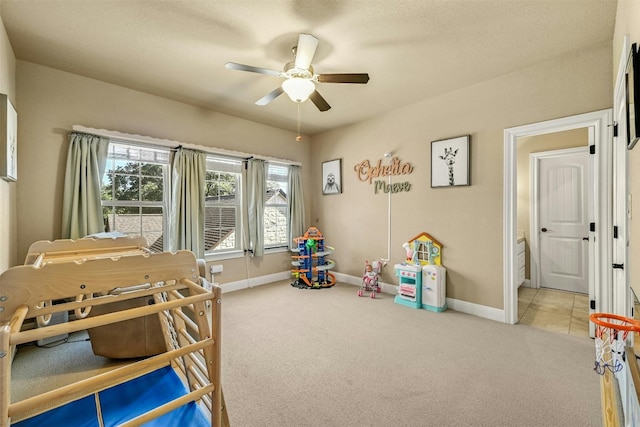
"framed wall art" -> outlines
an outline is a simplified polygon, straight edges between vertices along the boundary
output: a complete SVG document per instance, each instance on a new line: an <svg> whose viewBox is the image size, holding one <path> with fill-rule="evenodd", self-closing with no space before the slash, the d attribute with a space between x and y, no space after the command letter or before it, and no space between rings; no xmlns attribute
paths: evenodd
<svg viewBox="0 0 640 427"><path fill-rule="evenodd" d="M637 45L633 42L629 55L625 77L626 102L627 134L627 145L628 149L632 149L640 138L640 88L637 87L640 82L638 78L640 71L638 62L639 60L639 53L637 49Z"/></svg>
<svg viewBox="0 0 640 427"><path fill-rule="evenodd" d="M431 142L431 188L439 187L466 186L470 185L470 136L467 135L443 140L435 141Z"/></svg>
<svg viewBox="0 0 640 427"><path fill-rule="evenodd" d="M322 195L338 194L342 193L341 166L341 159L334 159L336 160L327 161L322 163Z"/></svg>
<svg viewBox="0 0 640 427"><path fill-rule="evenodd" d="M7 96L8 95L0 94L0 177L9 181L17 181L17 113Z"/></svg>

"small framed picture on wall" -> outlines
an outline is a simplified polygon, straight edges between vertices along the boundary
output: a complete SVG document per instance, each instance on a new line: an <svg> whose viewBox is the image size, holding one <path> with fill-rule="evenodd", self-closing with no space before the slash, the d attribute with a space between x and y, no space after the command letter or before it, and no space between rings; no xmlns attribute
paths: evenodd
<svg viewBox="0 0 640 427"><path fill-rule="evenodd" d="M336 160L327 161L322 163L322 194L325 195L338 194L342 193L341 166L341 159L334 159Z"/></svg>
<svg viewBox="0 0 640 427"><path fill-rule="evenodd" d="M8 95L0 94L0 177L8 181L17 181L17 113L7 96Z"/></svg>
<svg viewBox="0 0 640 427"><path fill-rule="evenodd" d="M435 141L431 142L431 188L439 187L466 186L470 185L470 166L469 149L470 135L457 137L443 140Z"/></svg>

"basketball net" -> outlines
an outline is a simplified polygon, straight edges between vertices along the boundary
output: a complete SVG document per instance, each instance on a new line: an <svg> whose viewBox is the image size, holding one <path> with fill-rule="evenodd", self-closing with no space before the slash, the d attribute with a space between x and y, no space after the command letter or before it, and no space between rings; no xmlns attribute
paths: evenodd
<svg viewBox="0 0 640 427"><path fill-rule="evenodd" d="M618 372L624 368L626 342L629 332L640 332L640 322L633 319L617 315L602 313L595 313L590 316L590 320L596 325L595 342L596 355L594 371L603 376L607 369L613 373Z"/></svg>

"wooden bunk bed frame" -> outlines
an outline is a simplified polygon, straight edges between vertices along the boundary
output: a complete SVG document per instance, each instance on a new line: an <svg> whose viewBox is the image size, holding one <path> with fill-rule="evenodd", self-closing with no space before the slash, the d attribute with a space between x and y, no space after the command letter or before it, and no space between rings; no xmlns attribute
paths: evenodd
<svg viewBox="0 0 640 427"><path fill-rule="evenodd" d="M194 401L210 420L212 426L229 425L220 386L221 290L201 277L199 263L191 251L150 254L143 245L130 240L134 245L125 249L117 243L99 239L90 244L81 240L79 245L68 241L59 243L55 248L31 248L25 265L10 268L0 275L0 427L8 427L13 420L28 418L92 395L99 399L99 393L170 365L186 387L186 394L126 421L122 426L138 426ZM157 314L160 318L167 349L164 353L143 359L99 375L15 402L11 401L11 362L17 345L149 315ZM70 322L43 326L35 329L21 330L26 319L45 317L64 311L89 311L89 307L152 296L155 304L89 317L70 318ZM78 298L79 295L91 295L91 298ZM96 417L101 417L99 403ZM68 244L70 249L59 250Z"/></svg>
<svg viewBox="0 0 640 427"><path fill-rule="evenodd" d="M34 242L29 249L25 261L25 265L32 265L39 266L50 263L71 262L76 262L83 259L95 259L147 254L151 253L149 249L147 240L142 236L126 236L110 237L105 232L105 237L88 237L76 240L68 239L62 239L51 241L45 240Z"/></svg>

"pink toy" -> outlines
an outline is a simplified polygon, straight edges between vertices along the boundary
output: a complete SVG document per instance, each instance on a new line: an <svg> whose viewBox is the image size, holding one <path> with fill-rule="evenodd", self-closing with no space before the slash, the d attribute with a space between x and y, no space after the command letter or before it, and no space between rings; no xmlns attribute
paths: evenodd
<svg viewBox="0 0 640 427"><path fill-rule="evenodd" d="M406 261L412 261L413 259L414 252L411 248L409 243L405 242L403 245L404 250L405 248L406 254Z"/></svg>
<svg viewBox="0 0 640 427"><path fill-rule="evenodd" d="M375 298L377 293L379 293L381 289L378 283L378 276L381 270L382 263L376 260L371 263L365 260L365 269L360 288L358 292L358 296L363 296L364 291L371 291L370 297Z"/></svg>

